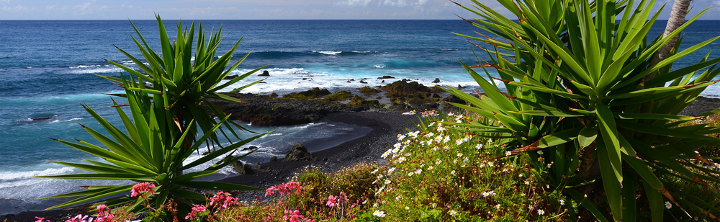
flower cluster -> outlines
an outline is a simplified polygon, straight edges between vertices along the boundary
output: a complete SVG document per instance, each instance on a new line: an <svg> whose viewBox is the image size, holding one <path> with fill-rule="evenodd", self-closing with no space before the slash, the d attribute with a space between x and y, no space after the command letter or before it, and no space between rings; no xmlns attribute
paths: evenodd
<svg viewBox="0 0 720 222"><path fill-rule="evenodd" d="M340 192L340 194L336 196L330 195L329 194L328 199L325 205L332 208L338 206L344 202L348 201L347 195L343 192Z"/></svg>
<svg viewBox="0 0 720 222"><path fill-rule="evenodd" d="M85 215L79 214L65 221L66 222L113 222L116 217L106 205L98 205L96 208L97 216L94 218L89 215ZM44 218L40 217L34 217L36 218L36 222L43 222ZM49 222L49 219L44 221Z"/></svg>
<svg viewBox="0 0 720 222"><path fill-rule="evenodd" d="M439 116L439 113L435 110L428 110L421 112L421 116L424 117L432 117Z"/></svg>
<svg viewBox="0 0 720 222"><path fill-rule="evenodd" d="M558 193L545 193L541 169L534 168L529 155L521 152L514 152L515 146L507 146L508 139L501 139L500 134L469 130L464 127L477 122L479 117L451 114L429 119L416 128L421 130L398 135L396 144L382 155L390 163L385 170L374 171L374 182L378 187L374 193L378 200L372 212L375 217L384 217L390 220L399 220L432 216L426 219L439 221L512 220L519 216L541 220L549 215L554 215L573 205L566 206Z"/></svg>
<svg viewBox="0 0 720 222"><path fill-rule="evenodd" d="M207 210L206 206L193 204L192 211L184 218L187 220L193 220L198 218L201 214Z"/></svg>
<svg viewBox="0 0 720 222"><path fill-rule="evenodd" d="M377 217L384 217L386 216L384 211L378 210L377 210L373 212L373 215Z"/></svg>
<svg viewBox="0 0 720 222"><path fill-rule="evenodd" d="M112 222L115 215L112 214L109 208L105 205L98 205L96 209L98 215L97 216L95 220L97 222Z"/></svg>
<svg viewBox="0 0 720 222"><path fill-rule="evenodd" d="M237 203L237 198L231 196L229 193L220 191L222 192L220 192L216 193L213 197L210 198L210 206L220 207L222 208L226 208L229 206L236 205Z"/></svg>
<svg viewBox="0 0 720 222"><path fill-rule="evenodd" d="M147 194L151 195L155 194L156 190L155 192L156 185L152 183L146 182L142 182L144 183L140 183L133 185L131 192L131 197L134 197Z"/></svg>
<svg viewBox="0 0 720 222"><path fill-rule="evenodd" d="M293 222L300 222L304 217L303 215L299 213L299 210L284 210L283 220Z"/></svg>
<svg viewBox="0 0 720 222"><path fill-rule="evenodd" d="M67 220L64 222L92 222L93 220L93 218L87 215L78 214L78 215Z"/></svg>
<svg viewBox="0 0 720 222"><path fill-rule="evenodd" d="M266 190L265 197L270 196L277 192L278 193L282 196L292 193L299 194L302 189L302 187L299 182L297 182L291 181L286 183L273 186L267 189Z"/></svg>

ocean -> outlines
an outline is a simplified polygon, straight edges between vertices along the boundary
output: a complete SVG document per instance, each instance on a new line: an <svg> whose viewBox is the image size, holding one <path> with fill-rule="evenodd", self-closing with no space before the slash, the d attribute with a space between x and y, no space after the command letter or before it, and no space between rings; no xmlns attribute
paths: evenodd
<svg viewBox="0 0 720 222"><path fill-rule="evenodd" d="M135 34L128 21L0 21L0 160L0 215L28 210L40 210L55 202L37 199L75 189L74 185L87 184L87 181L69 181L32 178L33 176L72 173L72 169L49 163L48 160L75 161L94 157L55 142L48 138L92 140L77 123L99 127L80 105L87 104L114 123L119 123L112 109L106 107L111 104L110 96L104 94L122 91L116 85L93 74L120 76L120 70L106 63L105 59L131 64L113 45L140 56L130 37ZM475 29L466 22L455 20L298 20L246 21L224 20L220 21L203 21L203 26L208 30L222 26L224 40L218 52L223 53L237 40L244 37L234 57L238 59L248 52L253 54L233 73L242 73L267 64L270 75L265 84L259 84L242 91L248 93L285 93L319 87L334 90L386 84L376 78L388 75L401 79L410 79L430 86L435 78L440 78L440 85L476 85L458 62L472 63L476 60L470 44L464 38L451 34L455 32L472 35ZM313 149L323 149L364 135L370 129L341 123L322 122L310 124L281 127L249 127L258 132L275 131L249 145L260 147L260 151L249 157L248 162L265 161L273 156L280 156L296 142L324 144ZM684 32L683 48L719 35L720 21L698 21ZM160 45L155 21L133 21L152 46ZM676 67L682 67L697 61L712 49L712 57L720 56L717 42L677 63ZM702 96L720 97L720 87L712 86ZM659 21L650 34L656 37L664 28L665 21ZM166 21L166 26L173 34L175 21ZM263 78L252 75L245 83Z"/></svg>

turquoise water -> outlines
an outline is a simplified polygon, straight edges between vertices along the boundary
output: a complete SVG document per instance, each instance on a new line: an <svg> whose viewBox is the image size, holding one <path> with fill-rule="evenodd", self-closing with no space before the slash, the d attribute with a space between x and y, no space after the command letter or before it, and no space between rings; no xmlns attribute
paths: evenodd
<svg viewBox="0 0 720 222"><path fill-rule="evenodd" d="M120 91L113 83L92 74L119 76L120 70L107 64L104 59L130 64L128 59L115 49L113 45L126 49L132 54L139 55L130 38L135 33L127 21L0 21L0 159L0 214L39 208L46 204L36 198L67 191L78 182L34 179L33 176L73 172L71 169L48 163L47 160L78 161L91 156L54 142L48 138L91 140L77 123L98 127L79 104L87 104L114 123L118 123L113 110L105 107L111 104L110 97L102 94ZM358 80L365 79L368 85L384 84L377 77L388 75L415 80L428 85L437 77L446 85L469 85L473 83L457 61L473 62L474 58L470 46L465 39L455 36L452 32L471 34L475 30L463 21L384 21L380 20L360 21L205 21L205 27L223 26L224 43L219 51L227 50L235 40L245 37L234 58L241 58L245 53L254 52L235 72L240 73L266 64L271 75L265 82L249 88L244 92L263 93L296 91L315 87L338 88L366 86ZM262 149L248 161L262 161L281 154L295 142L319 140L331 145L359 136L368 129L336 123L319 123L278 128L254 128L260 132L276 130L274 134L252 143ZM706 40L719 34L720 21L699 21L685 32L684 47ZM158 45L155 21L136 21L135 23L152 45ZM717 42L682 60L676 67L681 67L698 60L710 50L714 50L713 56L720 56ZM703 95L716 97L720 95L720 88L712 87ZM662 21L652 31L652 35L658 35L665 25ZM252 76L247 82L261 78Z"/></svg>

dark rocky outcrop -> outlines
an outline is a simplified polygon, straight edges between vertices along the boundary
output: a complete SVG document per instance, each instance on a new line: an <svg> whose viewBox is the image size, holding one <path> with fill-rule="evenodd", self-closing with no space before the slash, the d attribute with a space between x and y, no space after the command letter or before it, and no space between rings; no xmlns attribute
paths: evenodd
<svg viewBox="0 0 720 222"><path fill-rule="evenodd" d="M457 109L446 102L463 102L456 98L445 98L449 95L438 87L427 87L417 82L404 79L381 87L362 87L357 90L363 95L354 95L347 91L342 91L332 94L326 89L314 88L306 91L290 93L280 98L275 94L269 96L248 94L227 94L246 102L240 103L216 100L212 102L227 113L231 113L233 119L251 123L254 125L267 126L291 125L309 123L319 120L328 114L338 112L354 112L371 110L401 112L412 110L420 111L438 109L441 104L443 109Z"/></svg>
<svg viewBox="0 0 720 222"><path fill-rule="evenodd" d="M255 170L253 166L247 163L243 163L239 161L233 165L236 172L242 175L246 175L255 173Z"/></svg>
<svg viewBox="0 0 720 222"><path fill-rule="evenodd" d="M331 94L330 90L325 89L321 89L317 87L314 88L309 90L299 92L289 93L282 97L285 99L314 99L323 97Z"/></svg>
<svg viewBox="0 0 720 222"><path fill-rule="evenodd" d="M347 91L339 91L341 92L334 93L329 95L325 98L322 100L331 101L344 101L352 97L354 95Z"/></svg>
<svg viewBox="0 0 720 222"><path fill-rule="evenodd" d="M439 78L435 78L435 80L431 82L434 83L440 83L440 79Z"/></svg>
<svg viewBox="0 0 720 222"><path fill-rule="evenodd" d="M356 107L335 102L307 99L308 100L277 99L269 96L248 94L228 94L231 96L246 102L244 103L239 103L221 100L213 100L212 102L227 113L232 114L231 118L240 121L252 123L253 125L270 126L291 125L309 123L319 120L329 113L362 111L367 109L360 107Z"/></svg>
<svg viewBox="0 0 720 222"><path fill-rule="evenodd" d="M433 94L444 92L442 90L436 87L427 87L417 82L404 79L381 87L382 90L386 91L386 96L391 99L393 104L387 109L394 111L421 110L437 109L438 105L437 104L438 98L434 98Z"/></svg>
<svg viewBox="0 0 720 222"><path fill-rule="evenodd" d="M376 79L393 79L396 77L390 76L384 75L386 76L379 77Z"/></svg>
<svg viewBox="0 0 720 222"><path fill-rule="evenodd" d="M360 107L364 109L377 109L382 108L378 100L367 100L362 97L355 95L350 98L350 101L346 104L348 105L356 107Z"/></svg>
<svg viewBox="0 0 720 222"><path fill-rule="evenodd" d="M359 88L359 92L364 94L365 96L374 95L380 92L380 90L370 87L366 86Z"/></svg>
<svg viewBox="0 0 720 222"><path fill-rule="evenodd" d="M431 88L423 85L417 82L404 79L403 80L394 82L390 84L379 87L383 90L387 92L387 96L391 98L416 97L422 98L423 97L428 97L432 93L443 91L436 88Z"/></svg>
<svg viewBox="0 0 720 222"><path fill-rule="evenodd" d="M257 75L259 76L270 76L269 71L265 70L260 74Z"/></svg>
<svg viewBox="0 0 720 222"><path fill-rule="evenodd" d="M297 143L287 152L283 161L314 161L315 158L314 158L312 154L308 152L306 148L301 144Z"/></svg>

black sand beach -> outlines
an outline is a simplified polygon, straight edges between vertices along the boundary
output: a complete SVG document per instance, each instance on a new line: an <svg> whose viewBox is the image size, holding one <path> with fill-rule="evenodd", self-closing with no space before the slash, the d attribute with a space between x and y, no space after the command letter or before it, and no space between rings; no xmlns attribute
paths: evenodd
<svg viewBox="0 0 720 222"><path fill-rule="evenodd" d="M344 143L338 146L313 153L316 161L272 161L260 165L260 170L256 173L225 178L221 181L254 186L263 189L276 184L285 182L296 173L301 171L303 167L312 165L326 171L333 171L362 162L374 162L378 163L384 161L379 156L395 143L397 134L407 132L407 129L415 129L413 122L417 122L419 115L403 115L398 112L342 112L329 114L320 121L340 122L369 127L373 130L363 137ZM0 221L16 222L35 221L35 216L43 217L52 221L57 221L81 212L79 208L68 210L34 211L4 215L0 216ZM264 190L259 191L243 192L239 198L248 202L264 195Z"/></svg>

